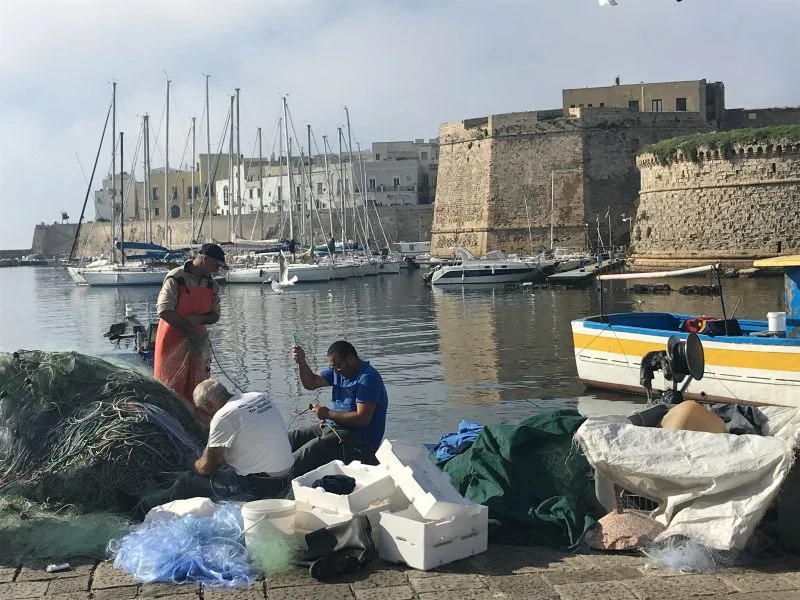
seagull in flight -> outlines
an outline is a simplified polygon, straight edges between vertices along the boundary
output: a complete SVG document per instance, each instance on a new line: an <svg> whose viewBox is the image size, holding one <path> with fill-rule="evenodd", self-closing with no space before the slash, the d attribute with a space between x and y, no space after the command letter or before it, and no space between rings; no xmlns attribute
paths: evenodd
<svg viewBox="0 0 800 600"><path fill-rule="evenodd" d="M271 277L269 280L273 291L277 293L281 293L285 287L293 286L297 282L298 278L295 274L290 280L288 265L282 250L279 256L279 268L278 281Z"/></svg>

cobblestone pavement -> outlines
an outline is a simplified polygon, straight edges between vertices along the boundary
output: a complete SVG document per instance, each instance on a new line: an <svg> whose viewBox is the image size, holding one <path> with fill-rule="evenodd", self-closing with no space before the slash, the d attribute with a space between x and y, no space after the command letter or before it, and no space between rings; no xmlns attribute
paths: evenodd
<svg viewBox="0 0 800 600"><path fill-rule="evenodd" d="M260 581L249 588L233 589L204 588L198 585L138 584L124 572L113 569L110 562L76 565L68 572L49 574L43 568L21 567L0 567L0 600L130 600L134 599L223 600L464 600L514 599L535 600L679 600L692 598L737 600L746 599L783 600L800 599L800 557L790 556L778 564L753 568L724 568L711 574L684 575L645 568L645 559L636 556L612 554L570 554L542 548L492 545L486 553L426 573L378 561L358 573L323 584L315 581L302 569Z"/></svg>

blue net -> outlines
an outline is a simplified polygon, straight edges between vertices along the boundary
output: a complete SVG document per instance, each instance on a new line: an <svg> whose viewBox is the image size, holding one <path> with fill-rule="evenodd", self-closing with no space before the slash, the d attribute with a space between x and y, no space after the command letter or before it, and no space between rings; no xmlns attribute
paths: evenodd
<svg viewBox="0 0 800 600"><path fill-rule="evenodd" d="M249 586L254 582L257 574L249 563L244 541L241 507L237 504L221 504L211 517L189 515L147 523L133 527L129 534L109 542L108 550L114 557L114 567L126 571L138 581L145 583L166 582L178 584L199 582L212 587L232 587Z"/></svg>

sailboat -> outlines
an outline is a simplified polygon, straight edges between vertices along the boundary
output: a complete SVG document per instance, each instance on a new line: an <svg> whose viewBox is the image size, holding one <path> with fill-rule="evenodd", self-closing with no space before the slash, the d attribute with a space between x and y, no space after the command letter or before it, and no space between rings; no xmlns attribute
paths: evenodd
<svg viewBox="0 0 800 600"><path fill-rule="evenodd" d="M119 138L120 150L120 197L119 242L111 246L109 259L103 259L78 267L68 266L68 272L77 285L104 286L161 285L168 271L164 266L157 267L145 260L132 261L126 262L125 249L132 247L130 243L126 246L124 239L124 133L120 132ZM116 105L116 82L113 82L112 103L112 193L116 194L115 172L116 168L116 134L115 127ZM114 239L116 204L115 199L112 198L111 238ZM73 257L80 230L80 221L71 253ZM82 220L91 185L91 179L81 215ZM116 253L117 247L119 251L119 262ZM142 249L134 244L134 249ZM145 156L149 155L148 148Z"/></svg>
<svg viewBox="0 0 800 600"><path fill-rule="evenodd" d="M280 277L279 255L274 255L275 262L246 267L232 268L226 274L227 283L263 283ZM334 269L332 264L318 262L306 263L294 261L290 267L297 278L296 283L320 282L334 279ZM289 207L288 211L289 239L294 239L295 234L293 219L294 204L295 202L294 193L293 172L289 131L290 124L287 101L283 97L283 105L284 117L282 122L287 146L288 192ZM313 245L310 251L313 256ZM279 139L283 140L279 134Z"/></svg>

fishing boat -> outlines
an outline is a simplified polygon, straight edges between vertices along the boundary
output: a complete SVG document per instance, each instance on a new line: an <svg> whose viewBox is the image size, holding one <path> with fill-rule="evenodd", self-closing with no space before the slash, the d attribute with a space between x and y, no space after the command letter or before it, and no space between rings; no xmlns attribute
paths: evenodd
<svg viewBox="0 0 800 600"><path fill-rule="evenodd" d="M510 283L530 281L537 277L540 273L539 267L531 263L506 257L501 251L492 251L478 259L463 247L455 247L457 259L454 264L437 266L431 274L431 284L436 285L450 285L500 283Z"/></svg>
<svg viewBox="0 0 800 600"><path fill-rule="evenodd" d="M800 408L800 255L755 261L754 267L783 268L785 281L785 310L768 313L767 320L733 319L726 316L719 264L667 272L600 275L601 287L601 315L572 320L571 325L576 365L579 378L586 386L640 394L645 393L639 378L643 357L650 352L662 350L672 335L686 340L690 333L697 333L705 352L705 375L702 380L691 380L683 396L694 400L743 404L775 405ZM602 308L602 281L627 279L650 279L694 274L712 271L716 276L720 291L722 318L661 312L636 312L604 314ZM665 381L654 382L664 387Z"/></svg>

